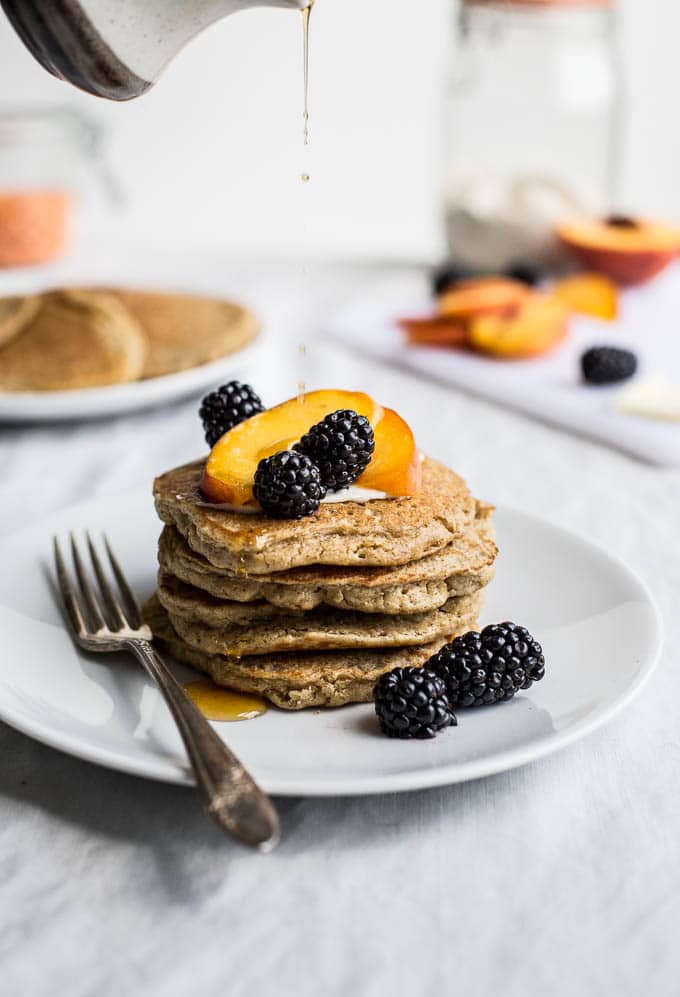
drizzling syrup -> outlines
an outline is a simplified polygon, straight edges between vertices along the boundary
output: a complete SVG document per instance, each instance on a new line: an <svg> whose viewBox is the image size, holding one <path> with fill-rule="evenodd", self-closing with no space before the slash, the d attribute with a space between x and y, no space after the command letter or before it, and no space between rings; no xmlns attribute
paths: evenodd
<svg viewBox="0 0 680 997"><path fill-rule="evenodd" d="M308 100L309 92L309 25L311 14L315 0L311 0L308 6L302 10L303 36L303 69L304 91L303 122L303 138L305 146L309 144L309 104Z"/></svg>
<svg viewBox="0 0 680 997"><path fill-rule="evenodd" d="M311 13L316 0L310 0L308 6L302 10L303 38L303 80L304 92L303 115L303 141L306 148L309 144L309 55L310 41L309 28ZM298 355L302 374L297 383L297 400L299 404L304 404L306 397L306 382L304 378L304 361L306 357L306 345L302 342L298 347ZM300 178L304 185L310 184L311 176L307 170L302 170ZM307 286L308 280L307 266L302 266L302 276L303 284Z"/></svg>
<svg viewBox="0 0 680 997"><path fill-rule="evenodd" d="M304 378L304 364L306 356L306 346L303 342L298 345L298 356L300 372L300 376L297 383L297 400L299 404L304 404L306 397L306 390L307 392L306 382ZM306 270L303 266L303 281L306 277Z"/></svg>

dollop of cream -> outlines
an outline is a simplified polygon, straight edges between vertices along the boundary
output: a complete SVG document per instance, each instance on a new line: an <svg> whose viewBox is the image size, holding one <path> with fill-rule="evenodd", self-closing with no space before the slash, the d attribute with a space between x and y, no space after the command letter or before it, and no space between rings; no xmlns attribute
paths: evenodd
<svg viewBox="0 0 680 997"><path fill-rule="evenodd" d="M390 498L394 497L383 491L365 488L353 485L345 489L327 494L320 504L332 504L351 501L361 503ZM245 506L236 506L225 503L210 503L206 502L200 504L214 510L228 511L243 514L256 514L262 512L261 508L255 505Z"/></svg>
<svg viewBox="0 0 680 997"><path fill-rule="evenodd" d="M360 486L353 485L336 492L328 493L322 501L322 504L331 504L350 501L363 503L375 500L386 499L392 497L383 491L364 488Z"/></svg>

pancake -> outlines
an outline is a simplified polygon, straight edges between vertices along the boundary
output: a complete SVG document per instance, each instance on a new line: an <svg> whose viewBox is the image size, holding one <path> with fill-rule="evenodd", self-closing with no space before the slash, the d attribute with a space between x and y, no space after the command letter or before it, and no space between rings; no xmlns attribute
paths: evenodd
<svg viewBox="0 0 680 997"><path fill-rule="evenodd" d="M441 640L421 646L387 650L383 649L303 652L234 658L199 650L186 644L174 630L165 611L154 595L144 606L144 616L154 635L177 660L209 675L217 684L236 691L260 694L282 709L295 710L311 707L332 707L371 700L373 687L380 676L395 667L422 666L441 646Z"/></svg>
<svg viewBox="0 0 680 997"><path fill-rule="evenodd" d="M40 306L40 298L36 295L0 298L0 347L12 340L36 314Z"/></svg>
<svg viewBox="0 0 680 997"><path fill-rule="evenodd" d="M143 368L145 353L144 337L137 323L120 303L104 296L74 291L57 291L41 296L39 309L15 337L0 350L0 391L33 391L64 390L100 386L130 381L139 377Z"/></svg>
<svg viewBox="0 0 680 997"><path fill-rule="evenodd" d="M103 289L106 294L112 295L124 306L142 328L147 341L146 359L141 377L152 378L198 366L242 349L258 335L259 323L254 314L240 305L230 301L201 296L114 288Z"/></svg>
<svg viewBox="0 0 680 997"><path fill-rule="evenodd" d="M438 462L426 458L423 465L423 487L417 495L408 498L377 500L366 503L347 502L322 505L316 514L300 521L274 520L262 513L248 515L213 508L201 498L199 486L205 461L199 461L170 471L155 480L154 491L157 512L163 522L176 527L192 548L212 564L238 574L261 575L313 564L364 567L403 565L438 551L452 543L457 534L473 523L476 513L476 503L462 479Z"/></svg>
<svg viewBox="0 0 680 997"><path fill-rule="evenodd" d="M157 593L161 603L167 611L197 622L202 620L209 626L261 626L276 618L304 617L303 611L276 606L264 600L257 600L247 602L217 598L204 591L189 584L163 569L159 569Z"/></svg>
<svg viewBox="0 0 680 997"><path fill-rule="evenodd" d="M292 651L406 646L428 643L439 638L442 642L465 625L468 629L475 622L483 600L483 593L451 599L439 609L428 613L403 615L369 614L323 608L300 614L284 612L267 618L237 623L232 620L232 604L214 598L167 575L163 575L157 593L159 601L166 611L175 630L186 643L200 650L232 656L254 655Z"/></svg>
<svg viewBox="0 0 680 997"><path fill-rule="evenodd" d="M327 566L314 566L264 575L246 577L212 565L201 555L194 552L175 528L166 526L160 536L158 556L161 569L219 599L258 606L258 618L263 616L262 602L290 611L308 611L323 605L366 613L416 613L437 609L452 597L471 594L489 583L493 575L497 552L491 515L492 507L477 502L476 517L469 527L457 534L452 543L438 552L405 565L389 568L347 568Z"/></svg>

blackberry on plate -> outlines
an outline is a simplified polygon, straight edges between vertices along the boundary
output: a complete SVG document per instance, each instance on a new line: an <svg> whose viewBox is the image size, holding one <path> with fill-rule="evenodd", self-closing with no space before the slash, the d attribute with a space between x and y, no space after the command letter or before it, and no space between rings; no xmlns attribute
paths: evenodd
<svg viewBox="0 0 680 997"><path fill-rule="evenodd" d="M311 458L320 470L322 483L330 491L338 491L348 487L355 482L369 464L375 448L375 443L373 430L368 419L351 410L337 410L312 427L296 446L295 449Z"/></svg>
<svg viewBox="0 0 680 997"><path fill-rule="evenodd" d="M373 693L376 714L379 719L382 732L388 737L401 738L433 738L441 729L458 724L456 718L450 707L446 694L444 681L433 672L422 668L394 668L380 678L374 688Z"/></svg>
<svg viewBox="0 0 680 997"><path fill-rule="evenodd" d="M545 672L545 662L541 646L526 629L511 622L487 626L479 633L471 631L446 645L426 663L425 667L443 680L451 708L484 706L511 699L518 691L529 689L533 683L542 680Z"/></svg>
<svg viewBox="0 0 680 997"><path fill-rule="evenodd" d="M254 496L264 511L273 518L282 519L300 519L316 512L326 492L318 467L306 455L292 451L280 451L272 456L264 459L259 462L254 478L253 491Z"/></svg>
<svg viewBox="0 0 680 997"><path fill-rule="evenodd" d="M594 347L586 351L581 358L581 367L584 380L589 383L599 385L619 383L632 377L637 371L638 363L636 355L632 351L614 347Z"/></svg>
<svg viewBox="0 0 680 997"><path fill-rule="evenodd" d="M532 287L536 286L541 281L541 274L538 268L527 263L519 262L509 267L506 272L506 276Z"/></svg>
<svg viewBox="0 0 680 997"><path fill-rule="evenodd" d="M459 282L478 275L475 271L461 264L447 263L436 269L432 275L432 290L435 296L439 296Z"/></svg>
<svg viewBox="0 0 680 997"><path fill-rule="evenodd" d="M199 411L205 434L206 443L212 448L224 433L256 414L264 411L264 406L260 398L254 391L250 385L234 380L212 392L203 398Z"/></svg>

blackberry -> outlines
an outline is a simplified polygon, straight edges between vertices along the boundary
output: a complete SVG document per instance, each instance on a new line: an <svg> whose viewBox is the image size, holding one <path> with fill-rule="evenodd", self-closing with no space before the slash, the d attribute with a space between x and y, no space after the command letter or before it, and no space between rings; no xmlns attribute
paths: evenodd
<svg viewBox="0 0 680 997"><path fill-rule="evenodd" d="M373 694L376 715L379 719L382 732L388 737L405 738L433 738L441 729L458 724L445 693L445 682L430 670L410 667L406 668L396 668L382 676L374 687Z"/></svg>
<svg viewBox="0 0 680 997"><path fill-rule="evenodd" d="M632 217L620 214L611 214L605 218L605 224L611 227L626 229L638 229L638 222Z"/></svg>
<svg viewBox="0 0 680 997"><path fill-rule="evenodd" d="M253 488L254 496L264 511L273 518L282 519L300 519L316 512L326 492L318 467L305 455L292 451L282 451L260 461L255 474Z"/></svg>
<svg viewBox="0 0 680 997"><path fill-rule="evenodd" d="M537 286L541 279L541 273L537 268L529 264L520 262L513 265L507 269L506 276L532 287Z"/></svg>
<svg viewBox="0 0 680 997"><path fill-rule="evenodd" d="M203 398L199 411L205 434L206 443L212 448L222 435L235 426L256 414L264 411L264 405L250 385L234 380L212 392Z"/></svg>
<svg viewBox="0 0 680 997"><path fill-rule="evenodd" d="M295 447L297 451L306 455L318 466L324 486L330 491L338 491L353 484L369 464L375 448L375 443L373 430L368 419L351 410L337 410L312 427Z"/></svg>
<svg viewBox="0 0 680 997"><path fill-rule="evenodd" d="M485 627L480 633L471 631L446 645L426 663L425 667L443 680L451 708L484 706L511 699L518 691L527 689L545 676L545 662L541 646L525 628L510 622Z"/></svg>
<svg viewBox="0 0 680 997"><path fill-rule="evenodd" d="M459 282L468 279L477 275L475 271L461 264L447 263L437 268L432 275L432 290L434 295L438 296Z"/></svg>
<svg viewBox="0 0 680 997"><path fill-rule="evenodd" d="M586 351L581 358L581 367L584 380L589 383L599 385L617 383L628 379L636 373L638 365L637 357L632 351L613 347L594 347Z"/></svg>

